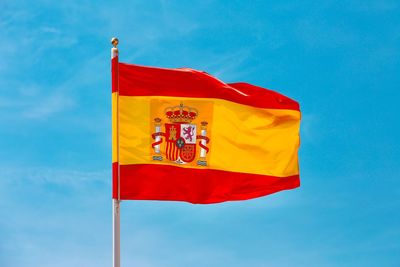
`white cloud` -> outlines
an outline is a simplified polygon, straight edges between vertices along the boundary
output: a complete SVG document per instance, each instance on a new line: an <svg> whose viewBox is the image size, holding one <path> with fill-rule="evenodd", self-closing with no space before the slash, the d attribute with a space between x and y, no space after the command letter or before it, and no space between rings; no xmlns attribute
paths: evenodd
<svg viewBox="0 0 400 267"><path fill-rule="evenodd" d="M251 56L251 48L245 48L231 53L215 54L206 58L207 62L212 62L210 63L204 63L206 69L213 75L224 81L235 81L243 76L244 72L250 70L241 67L246 60Z"/></svg>
<svg viewBox="0 0 400 267"><path fill-rule="evenodd" d="M28 109L23 112L23 116L30 119L44 119L54 114L62 111L68 108L73 107L75 103L73 99L65 95L59 95L55 94L46 98L42 101L37 101Z"/></svg>
<svg viewBox="0 0 400 267"><path fill-rule="evenodd" d="M82 171L63 169L55 169L43 167L31 168L22 168L0 167L2 171L0 182L0 189L4 183L11 184L16 183L27 182L35 184L46 184L48 183L76 187L85 186L89 183L96 183L111 184L111 171L102 170L98 171Z"/></svg>

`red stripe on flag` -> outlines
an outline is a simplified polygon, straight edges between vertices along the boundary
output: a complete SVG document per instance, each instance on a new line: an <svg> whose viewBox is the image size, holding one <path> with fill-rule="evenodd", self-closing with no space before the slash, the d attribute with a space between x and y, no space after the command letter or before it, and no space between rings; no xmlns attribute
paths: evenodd
<svg viewBox="0 0 400 267"><path fill-rule="evenodd" d="M166 148L166 157L169 161L170 157L169 154L170 146L170 142L165 142L167 143Z"/></svg>
<svg viewBox="0 0 400 267"><path fill-rule="evenodd" d="M160 200L183 201L200 204L204 204L215 203L234 200L244 200L263 196L280 191L299 187L300 183L299 176L279 177L222 171L207 169L189 169L166 165L139 164L137 165L120 165L120 195L122 200ZM116 178L116 173L114 170L113 175L113 198L117 197ZM113 169L116 170L118 164L113 162Z"/></svg>
<svg viewBox="0 0 400 267"><path fill-rule="evenodd" d="M177 160L179 156L179 152L180 150L176 145L175 143L174 146L174 152L175 152L174 156L174 160Z"/></svg>
<svg viewBox="0 0 400 267"><path fill-rule="evenodd" d="M113 58L112 57L111 63L112 81L112 93L117 92L118 90L118 66L119 68L118 60L118 56L117 56Z"/></svg>
<svg viewBox="0 0 400 267"><path fill-rule="evenodd" d="M141 66L123 63L119 63L119 94L126 96L165 96L203 98L213 98L222 99L238 103L261 108L299 110L299 104L295 101L283 95L271 90L245 83L238 83L226 84L207 73L187 68L183 69L167 69Z"/></svg>

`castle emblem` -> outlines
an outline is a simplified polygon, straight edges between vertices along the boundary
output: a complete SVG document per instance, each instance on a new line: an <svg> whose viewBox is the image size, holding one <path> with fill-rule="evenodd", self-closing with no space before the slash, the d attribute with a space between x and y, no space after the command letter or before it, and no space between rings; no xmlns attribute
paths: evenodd
<svg viewBox="0 0 400 267"><path fill-rule="evenodd" d="M207 166L206 156L209 150L209 148L205 145L209 142L209 138L206 136L208 123L204 121L201 123L200 130L197 124L191 122L198 117L199 113L197 109L190 107L184 106L182 102L179 106L168 107L164 110L165 118L169 120L169 122L163 124L161 118L155 118L154 121L155 131L152 135L154 142L152 146L154 153L153 160L161 161L166 160L179 164L187 164L193 162L197 158L197 165L202 166ZM164 126L165 132L162 132L162 126ZM199 154L197 152L199 148Z"/></svg>

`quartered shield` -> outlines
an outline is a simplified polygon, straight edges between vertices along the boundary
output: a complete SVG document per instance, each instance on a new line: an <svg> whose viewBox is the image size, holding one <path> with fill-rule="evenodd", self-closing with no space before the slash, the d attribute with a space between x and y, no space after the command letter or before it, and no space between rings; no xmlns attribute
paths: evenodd
<svg viewBox="0 0 400 267"><path fill-rule="evenodd" d="M188 163L194 161L196 154L196 140L197 128L195 124L165 123L166 133L166 159L176 162L184 162Z"/></svg>

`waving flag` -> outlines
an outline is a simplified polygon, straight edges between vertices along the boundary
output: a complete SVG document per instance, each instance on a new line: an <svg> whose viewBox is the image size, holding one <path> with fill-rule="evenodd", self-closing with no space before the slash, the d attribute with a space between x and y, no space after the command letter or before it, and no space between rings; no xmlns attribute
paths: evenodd
<svg viewBox="0 0 400 267"><path fill-rule="evenodd" d="M112 62L113 87L112 94L113 134L113 198L125 200L162 200L185 201L193 203L210 203L255 198L283 190L299 187L299 176L298 159L300 112L298 102L276 92L245 83L226 84L204 72L188 69L166 69L140 66L122 63L115 57Z"/></svg>

